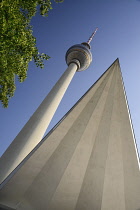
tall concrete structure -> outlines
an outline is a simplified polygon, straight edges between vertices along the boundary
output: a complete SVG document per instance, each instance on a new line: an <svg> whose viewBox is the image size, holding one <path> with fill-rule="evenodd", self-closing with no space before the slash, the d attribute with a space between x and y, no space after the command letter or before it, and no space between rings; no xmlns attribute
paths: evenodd
<svg viewBox="0 0 140 210"><path fill-rule="evenodd" d="M88 41L81 44L75 45L68 49L66 56L66 60L68 67L67 69L47 96L20 132L14 140L0 159L0 183L2 183L6 178L24 159L34 148L42 139L47 128L52 118L62 99L62 98L66 91L76 71L82 71L88 68L92 60L92 55L90 51L90 43L96 32L97 28L96 29L91 36Z"/></svg>
<svg viewBox="0 0 140 210"><path fill-rule="evenodd" d="M129 113L118 59L117 59L99 79L74 106L37 146L33 150L30 154L28 154L22 162L5 180L1 185L0 198L1 209L34 210L140 210L140 173L138 156Z"/></svg>

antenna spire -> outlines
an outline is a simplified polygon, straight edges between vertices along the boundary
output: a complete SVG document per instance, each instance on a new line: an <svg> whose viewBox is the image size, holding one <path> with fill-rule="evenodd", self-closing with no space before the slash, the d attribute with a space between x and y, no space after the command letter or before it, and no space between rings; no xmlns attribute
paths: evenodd
<svg viewBox="0 0 140 210"><path fill-rule="evenodd" d="M88 40L87 42L89 45L95 35L98 29L98 27L97 27Z"/></svg>

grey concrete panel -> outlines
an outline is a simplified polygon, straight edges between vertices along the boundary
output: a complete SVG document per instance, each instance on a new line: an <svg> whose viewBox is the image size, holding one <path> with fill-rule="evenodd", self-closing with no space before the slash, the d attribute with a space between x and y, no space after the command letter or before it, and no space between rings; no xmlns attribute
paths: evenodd
<svg viewBox="0 0 140 210"><path fill-rule="evenodd" d="M120 110L120 103L119 96L120 98L119 84L118 86L120 76L118 68L116 67L117 74L115 90L114 91L114 102L111 119L110 130L109 142L108 147L108 151L106 163L105 173L103 191L102 204L101 209L104 210L112 209L115 210L125 210L125 203L124 182L123 164L122 151L121 139L120 130L120 123L121 119Z"/></svg>
<svg viewBox="0 0 140 210"><path fill-rule="evenodd" d="M118 59L115 62L95 84L90 89L42 141L25 159L15 172L11 174L10 178L6 180L0 191L0 204L16 209L21 210L85 210L140 210L140 173L138 165L134 141L123 88Z"/></svg>
<svg viewBox="0 0 140 210"><path fill-rule="evenodd" d="M140 209L140 173L138 165L138 160L137 160L134 137L131 129L131 125L128 113L128 110L125 101L125 97L123 88L120 85L120 106L121 114L123 121L121 121L121 125L120 127L121 131L122 147L123 160L124 176L125 199L126 209L129 210L136 209L136 210Z"/></svg>
<svg viewBox="0 0 140 210"><path fill-rule="evenodd" d="M106 101L103 113L102 112L101 120L99 125L97 134L92 152L87 169L84 179L82 187L77 204L76 209L77 210L85 210L83 209L90 210L100 210L101 208L102 198L104 179L105 169L107 156L108 146L108 141L110 133L110 127L113 104L113 100L114 90L115 85L116 71L114 71L113 79L112 80Z"/></svg>
<svg viewBox="0 0 140 210"><path fill-rule="evenodd" d="M0 192L0 196L1 202L6 202L4 201L11 203L15 205L20 201L24 194L32 183L33 183L34 179L38 174L46 163L57 147L70 128L73 123L73 121L77 118L84 108L88 102L93 96L97 89L105 78L107 74L106 72L101 78L86 94L86 97L84 96L66 117L53 132L42 141L43 143L37 147L34 153L34 154L29 155L30 157L29 159L27 158L22 165L22 166L10 180ZM13 188L15 189L13 192Z"/></svg>
<svg viewBox="0 0 140 210"><path fill-rule="evenodd" d="M43 207L47 206L55 191L71 158L80 140L83 133L86 128L91 116L93 111L96 107L99 100L101 96L107 81L109 77L109 74L108 74L89 102L87 104L82 112L79 116L75 121L72 126L68 131L68 132L63 139L55 151L55 153L50 158L44 167L39 174L35 179L33 184L32 185L28 190L25 196L28 201L31 202L35 209L38 209L40 204L41 203Z"/></svg>
<svg viewBox="0 0 140 210"><path fill-rule="evenodd" d="M94 109L90 119L82 136L80 142L79 142L75 151L60 182L52 199L49 206L49 209L57 210L60 209L70 210L75 209L76 204L81 188L83 180L87 167L89 159L91 155L92 149L94 146L95 139L98 128L100 121L101 116L104 109L104 104L106 100L108 94L108 90L110 86L111 78L112 80L112 75L111 75L106 85L98 103L95 109ZM78 126L77 129L79 129Z"/></svg>

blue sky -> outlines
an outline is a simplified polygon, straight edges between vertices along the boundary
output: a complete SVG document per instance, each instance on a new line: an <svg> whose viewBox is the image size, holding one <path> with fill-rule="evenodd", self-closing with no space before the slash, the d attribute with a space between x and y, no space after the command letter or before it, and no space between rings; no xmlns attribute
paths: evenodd
<svg viewBox="0 0 140 210"><path fill-rule="evenodd" d="M77 72L72 81L54 117L46 133L52 128L75 103L100 76L114 61L118 56L120 63L131 115L135 134L139 152L140 153L140 99L139 95L140 87L140 1L136 0L64 0L64 2L60 4L53 3L53 10L50 11L48 17L44 18L37 14L32 20L34 35L37 39L37 44L39 51L47 53L51 58L50 60L45 62L45 67L43 70L36 67L32 61L29 66L28 77L24 83L20 83L16 80L17 89L13 98L10 101L9 106L6 110L0 106L0 125L1 129L0 136L0 156L4 152L9 145L22 128L48 93L67 67L65 60L65 54L68 48L74 44L80 43L87 40L95 28L98 27L99 29L91 44L93 57L93 61L90 67L85 72Z"/></svg>

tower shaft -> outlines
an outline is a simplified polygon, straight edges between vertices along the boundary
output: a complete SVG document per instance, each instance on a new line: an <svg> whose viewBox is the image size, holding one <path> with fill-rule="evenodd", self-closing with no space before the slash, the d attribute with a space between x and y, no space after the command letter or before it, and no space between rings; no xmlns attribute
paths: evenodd
<svg viewBox="0 0 140 210"><path fill-rule="evenodd" d="M67 89L73 77L77 70L77 66L75 63L71 63L68 67L67 69L44 100L20 132L11 144L3 155L0 160L0 183L2 183L5 178L20 164L23 160L35 147L41 140L54 114L61 101L61 100Z"/></svg>

